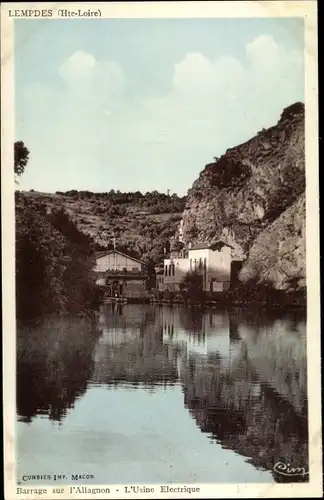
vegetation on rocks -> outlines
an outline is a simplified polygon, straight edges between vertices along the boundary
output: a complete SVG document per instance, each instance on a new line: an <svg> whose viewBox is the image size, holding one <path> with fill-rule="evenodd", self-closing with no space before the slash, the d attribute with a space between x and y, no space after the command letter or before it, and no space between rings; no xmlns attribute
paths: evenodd
<svg viewBox="0 0 324 500"><path fill-rule="evenodd" d="M76 313L92 309L98 302L100 292L94 281L92 270L94 263L94 250L90 238L79 232L66 213L62 211L47 213L46 208L40 201L35 205L31 206L23 195L16 193L16 300L17 318L25 320L59 312L71 312Z"/></svg>
<svg viewBox="0 0 324 500"><path fill-rule="evenodd" d="M245 261L240 277L243 283L253 280L253 284L269 282L274 289L299 290L305 287L305 240L304 236L305 214L303 202L305 190L304 104L296 103L284 110L276 126L264 130L245 143L230 149L220 158L215 158L215 162L206 166L188 193L186 207L183 214L183 236L185 244L221 238L235 248L236 257Z"/></svg>
<svg viewBox="0 0 324 500"><path fill-rule="evenodd" d="M185 204L186 197L181 198L176 195L165 194L155 191L144 194L138 192L122 193L114 190L104 193L92 193L88 191L79 191L73 190L65 193L59 191L55 194L41 193L33 191L20 193L29 203L36 206L41 201L48 209L55 210L62 209L66 211L80 232L90 236L94 240L96 250L113 249L114 239L118 249L144 261L150 266L159 263L170 250L170 241L177 229Z"/></svg>

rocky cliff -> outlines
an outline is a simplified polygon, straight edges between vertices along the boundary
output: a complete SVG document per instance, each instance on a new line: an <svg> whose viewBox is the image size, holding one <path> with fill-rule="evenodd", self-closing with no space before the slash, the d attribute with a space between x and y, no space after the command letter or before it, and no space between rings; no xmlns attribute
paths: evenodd
<svg viewBox="0 0 324 500"><path fill-rule="evenodd" d="M305 285L305 204L304 107L303 103L295 103L284 110L277 124L269 129L264 129L246 143L230 149L213 163L207 165L189 191L183 218L183 240L185 244L221 238L233 246L237 257L245 260L240 275L241 282L270 283L277 289L302 289Z"/></svg>

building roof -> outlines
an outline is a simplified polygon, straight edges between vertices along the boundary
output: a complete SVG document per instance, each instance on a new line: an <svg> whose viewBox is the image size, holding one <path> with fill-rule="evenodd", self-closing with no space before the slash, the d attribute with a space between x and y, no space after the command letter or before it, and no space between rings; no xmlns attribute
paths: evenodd
<svg viewBox="0 0 324 500"><path fill-rule="evenodd" d="M189 251L192 250L210 249L214 249L218 247L229 246L227 247L233 248L232 245L229 244L220 239L209 242L198 243L189 249Z"/></svg>
<svg viewBox="0 0 324 500"><path fill-rule="evenodd" d="M96 256L95 254L96 260L107 255L111 254L116 253L125 257L129 259L137 262L141 264L144 264L144 262L131 256L117 250L112 249L110 250L103 251L99 252L96 252Z"/></svg>

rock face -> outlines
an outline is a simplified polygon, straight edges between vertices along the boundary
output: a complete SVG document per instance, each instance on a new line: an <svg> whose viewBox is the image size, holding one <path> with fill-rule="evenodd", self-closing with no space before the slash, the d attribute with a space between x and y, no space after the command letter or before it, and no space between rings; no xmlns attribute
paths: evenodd
<svg viewBox="0 0 324 500"><path fill-rule="evenodd" d="M249 251L247 260L244 265L240 273L240 279L244 282L257 279L260 282L267 282L273 284L276 288L286 290L306 288L305 263L306 258L305 237L306 226L305 223L305 195L303 194L266 229L260 232L252 244Z"/></svg>
<svg viewBox="0 0 324 500"><path fill-rule="evenodd" d="M238 258L244 259L244 264L239 277L245 283L250 281L271 283L276 289L299 289L305 287L305 204L304 107L303 103L296 103L284 110L277 125L262 131L246 143L230 149L214 163L207 165L189 191L182 224L183 240L185 244L221 238L233 246Z"/></svg>

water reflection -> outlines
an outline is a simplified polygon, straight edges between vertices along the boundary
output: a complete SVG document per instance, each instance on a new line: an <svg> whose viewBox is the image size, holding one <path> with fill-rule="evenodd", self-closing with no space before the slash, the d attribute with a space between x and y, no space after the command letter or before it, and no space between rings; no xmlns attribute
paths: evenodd
<svg viewBox="0 0 324 500"><path fill-rule="evenodd" d="M129 313L121 314L122 308L107 304L103 307L100 324L103 332L95 351L95 368L92 380L98 384L118 384L122 383L135 384L143 384L152 388L156 385L165 384L174 384L177 380L178 376L176 358L176 349L170 349L163 343L162 311L151 307L136 307L128 306L123 309Z"/></svg>
<svg viewBox="0 0 324 500"><path fill-rule="evenodd" d="M86 397L88 387L114 388L133 387L135 391L148 390L158 395L161 389L174 386L182 387L178 397L201 432L201 439L209 438L216 450L216 443L249 461L256 468L271 471L275 481L295 481L308 480L308 476L286 478L273 472L274 464L279 461L308 469L307 399L305 318L296 312L280 316L276 313L237 311L205 311L180 308L129 305L119 306L108 304L103 307L96 324L86 319L66 318L48 320L18 331L17 368L17 411L21 420L30 422L35 415L42 414L59 421L81 396ZM160 392L166 406L170 403L170 415L172 415L174 400L169 402L167 393ZM177 418L187 418L185 412ZM233 482L237 481L233 470Z"/></svg>
<svg viewBox="0 0 324 500"><path fill-rule="evenodd" d="M93 351L99 334L98 325L88 318L65 317L63 318L50 318L26 325L17 329L17 411L20 419L29 423L34 415L39 414L48 415L51 420L59 421L65 416L68 409L72 408L76 399L85 393L89 379L92 374L94 367Z"/></svg>

